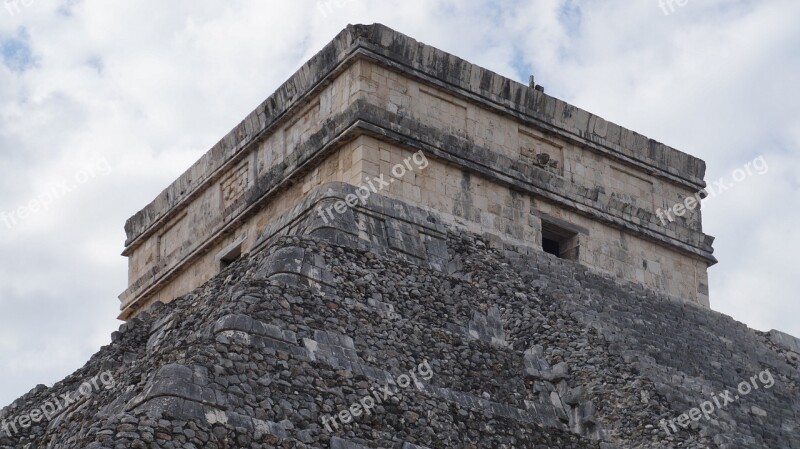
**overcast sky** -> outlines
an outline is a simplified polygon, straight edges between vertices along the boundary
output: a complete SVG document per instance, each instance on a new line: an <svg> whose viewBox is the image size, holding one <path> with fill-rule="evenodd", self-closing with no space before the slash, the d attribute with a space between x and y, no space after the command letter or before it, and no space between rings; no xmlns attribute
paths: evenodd
<svg viewBox="0 0 800 449"><path fill-rule="evenodd" d="M800 174L800 55L800 1L673 0L674 10L657 0L405 1L331 0L329 9L314 1L226 1L0 0L0 215L0 272L0 409L39 383L52 384L84 364L118 326L119 294L126 288L126 261L122 256L125 219L138 211L222 137L348 23L380 23L523 83L531 73L552 95L707 161L709 185L724 176L729 184L735 170L762 156L769 172L745 178L704 205L705 232L716 237L716 255L721 262L710 270L711 307L761 330L779 329L800 336L797 265Z"/></svg>

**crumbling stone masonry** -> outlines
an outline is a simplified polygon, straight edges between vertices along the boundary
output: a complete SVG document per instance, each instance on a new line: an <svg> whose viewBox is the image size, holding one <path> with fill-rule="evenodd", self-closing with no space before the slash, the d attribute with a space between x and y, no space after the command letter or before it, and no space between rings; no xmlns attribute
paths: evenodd
<svg viewBox="0 0 800 449"><path fill-rule="evenodd" d="M121 318L128 319L155 301L167 302L200 286L239 256L253 253L260 231L296 206L313 188L337 181L359 186L388 172L413 153L422 150L431 163L423 171L408 173L380 193L440 214L443 223L476 233L495 235L512 244L541 248L591 268L703 306L709 307L707 267L715 263L711 237L703 234L699 209L664 226L655 214L704 188L704 162L523 85L379 25L347 27L173 184L127 222L125 256L129 257L129 286L121 296Z"/></svg>
<svg viewBox="0 0 800 449"><path fill-rule="evenodd" d="M761 333L700 305L685 302L528 246L515 246L490 233L480 236L446 224L440 214L380 194L326 223L308 205L336 202L357 190L350 184L341 183L314 188L298 205L258 233L253 255L235 261L201 287L165 305L158 301L120 326L110 343L77 372L50 388L41 385L0 412L0 422L26 415L54 396L76 391L81 383L101 372L111 372L115 384L60 412L52 421L33 423L13 435L0 435L0 448L154 448L265 449L270 448L391 449L499 448L554 449L800 449L800 340L778 332ZM323 419L360 401L369 391L401 376L425 359L435 374L356 420L328 430ZM775 377L774 387L756 391L706 420L693 421L668 436L660 425L766 369Z"/></svg>
<svg viewBox="0 0 800 449"><path fill-rule="evenodd" d="M800 339L777 331L759 332L709 309L705 270L713 261L711 239L702 233L698 214L661 228L653 211L703 187L703 163L575 108L378 25L348 27L217 146L126 225L132 282L122 297L124 324L86 365L52 387L39 386L0 411L0 448L417 449L476 448L524 449L800 449ZM371 181L420 150L427 156L425 169L409 171L367 199L338 209ZM774 382L754 390L699 420L690 411L765 371ZM366 415L353 406L382 386L389 388L423 360L429 369L399 395L383 396ZM73 397L45 419L33 419L44 404L74 392L102 372L115 381L87 396Z"/></svg>

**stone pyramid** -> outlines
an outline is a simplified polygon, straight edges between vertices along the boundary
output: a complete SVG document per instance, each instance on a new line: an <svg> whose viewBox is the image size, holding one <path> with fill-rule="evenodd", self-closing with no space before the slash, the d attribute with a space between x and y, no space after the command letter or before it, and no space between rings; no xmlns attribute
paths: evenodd
<svg viewBox="0 0 800 449"><path fill-rule="evenodd" d="M780 332L760 333L717 312L673 299L542 252L444 226L436 215L385 197L374 197L369 206L324 226L312 214L283 233L264 232L266 250L237 261L205 285L167 305L158 303L120 327L109 346L103 348L82 368L50 389L41 385L2 411L4 426L14 421L18 429L0 437L0 447L34 448L644 448L800 448L799 341ZM395 239L365 241L352 230L367 227L406 230ZM31 417L47 403L58 403L58 410L22 428L19 417ZM344 186L310 195L345 195L350 187ZM110 381L93 388L91 380L105 373Z"/></svg>
<svg viewBox="0 0 800 449"><path fill-rule="evenodd" d="M710 309L707 268L717 262L698 213L664 217L662 209L704 187L705 162L546 95L540 85L523 85L379 25L350 25L177 180L126 223L130 283L120 299L124 324L85 366L51 388L40 386L0 411L0 448L329 448L333 449L516 448L633 448L800 449L800 340L777 331L759 332ZM361 199L365 186L415 154L427 154L429 166Z"/></svg>

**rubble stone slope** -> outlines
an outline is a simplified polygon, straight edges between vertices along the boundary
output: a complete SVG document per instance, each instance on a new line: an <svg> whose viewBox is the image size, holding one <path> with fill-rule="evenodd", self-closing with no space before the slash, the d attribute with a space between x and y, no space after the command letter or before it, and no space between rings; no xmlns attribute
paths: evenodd
<svg viewBox="0 0 800 449"><path fill-rule="evenodd" d="M204 286L168 305L157 305L119 328L112 340L81 369L52 388L39 387L0 412L5 423L28 414L52 398L78 391L82 383L106 370L113 374L115 383L65 407L57 415L0 438L0 447L55 448L420 448L800 448L797 341L785 335L758 333L726 316L665 297L534 250L450 230L435 251L427 244L427 260L420 261L417 241L387 247L348 244L337 232L273 238L264 251L236 262ZM774 385L754 391L677 431L665 432L659 421L672 419L765 370L773 376ZM373 409L355 406L375 397ZM410 373L417 373L404 387L402 378Z"/></svg>

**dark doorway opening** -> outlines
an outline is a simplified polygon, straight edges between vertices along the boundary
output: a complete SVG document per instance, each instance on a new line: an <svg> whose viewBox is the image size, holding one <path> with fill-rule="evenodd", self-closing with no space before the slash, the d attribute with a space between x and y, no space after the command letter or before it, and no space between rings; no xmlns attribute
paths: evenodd
<svg viewBox="0 0 800 449"><path fill-rule="evenodd" d="M560 246L558 241L549 238L543 237L542 242L542 247L545 252L551 254L558 256L560 255Z"/></svg>
<svg viewBox="0 0 800 449"><path fill-rule="evenodd" d="M545 252L556 256L563 259L579 261L579 234L575 232L544 221L542 223L542 248Z"/></svg>

